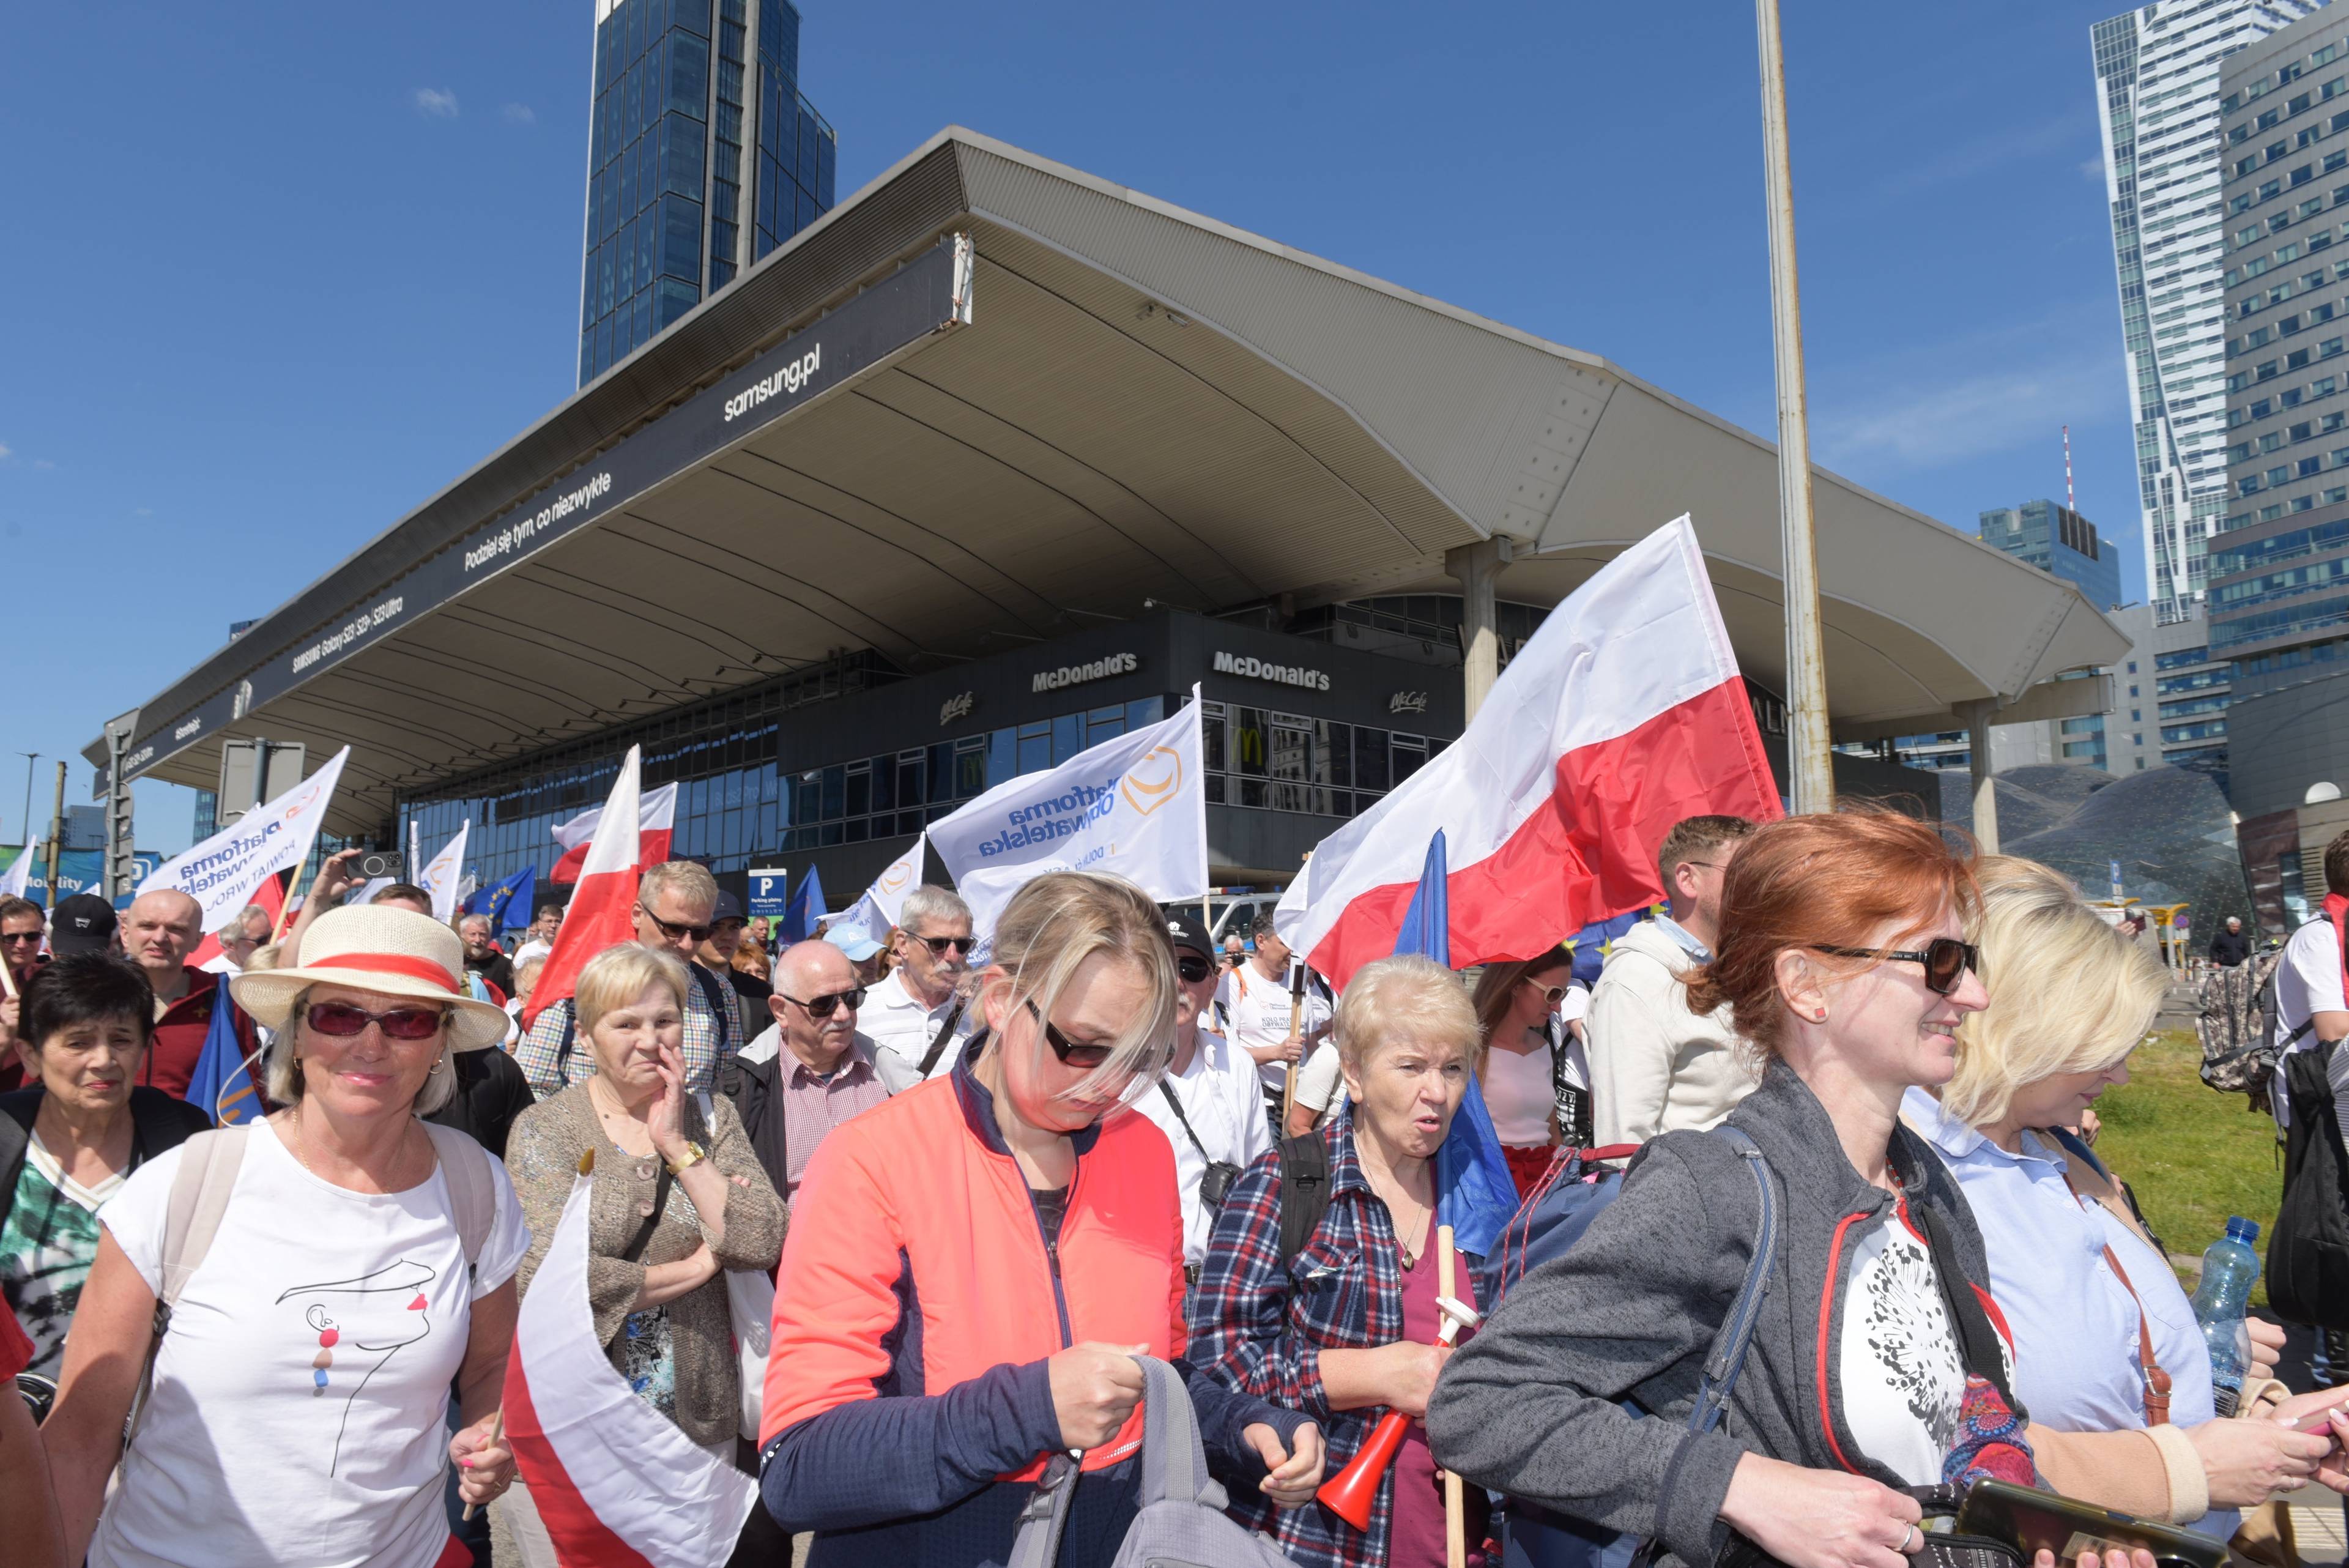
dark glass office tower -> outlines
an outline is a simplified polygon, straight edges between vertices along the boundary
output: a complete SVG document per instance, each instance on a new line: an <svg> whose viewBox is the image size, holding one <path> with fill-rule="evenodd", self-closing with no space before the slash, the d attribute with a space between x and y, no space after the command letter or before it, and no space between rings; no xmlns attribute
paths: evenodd
<svg viewBox="0 0 2349 1568"><path fill-rule="evenodd" d="M788 0L597 0L590 173L587 191L579 383L591 381L831 207L834 200L835 132L797 88L800 14Z"/></svg>

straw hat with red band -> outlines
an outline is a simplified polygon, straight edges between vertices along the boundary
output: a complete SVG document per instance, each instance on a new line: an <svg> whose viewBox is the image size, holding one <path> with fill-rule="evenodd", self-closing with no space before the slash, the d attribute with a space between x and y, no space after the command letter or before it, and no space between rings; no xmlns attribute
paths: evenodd
<svg viewBox="0 0 2349 1568"><path fill-rule="evenodd" d="M507 1014L494 1003L473 1000L463 989L463 943L448 926L409 909L369 906L337 908L320 916L306 931L294 966L238 975L231 980L231 993L236 1003L259 1023L275 1031L286 1028L298 999L312 987L327 983L451 1008L449 1023L450 1047L462 1052L500 1045L511 1027Z"/></svg>

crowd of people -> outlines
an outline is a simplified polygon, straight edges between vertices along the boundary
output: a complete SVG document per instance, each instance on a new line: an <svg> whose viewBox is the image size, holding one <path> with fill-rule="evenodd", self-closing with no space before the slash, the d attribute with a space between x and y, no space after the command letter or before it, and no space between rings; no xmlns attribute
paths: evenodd
<svg viewBox="0 0 2349 1568"><path fill-rule="evenodd" d="M1971 853L1930 824L1851 809L1768 823L1692 817L1654 846L1661 907L1609 941L1594 985L1569 933L1540 930L1469 975L1402 953L1328 985L1266 919L1223 936L1113 876L1053 871L1024 885L984 933L954 891L919 887L885 938L848 929L785 943L691 861L644 868L629 940L582 956L562 994L537 992L562 938L560 902L510 932L395 883L359 904L350 856L329 857L292 923L256 905L212 933L221 958L196 969L202 910L183 893L0 905L0 1361L26 1397L0 1402L0 1556L34 1566L487 1564L491 1518L525 1568L563 1563L567 1480L506 1436L509 1365L523 1302L569 1303L626 1391L711 1463L756 1479L750 1517L710 1559L740 1564L1006 1564L1049 1514L1061 1564L1110 1564L1161 1478L1143 1473L1151 1379L1189 1411L1227 1518L1304 1568L1489 1563L1892 1568L1931 1552L1952 1490L2003 1481L2258 1552L2279 1496L2313 1483L2349 1494L2349 1361L2335 1340L2301 1392L2276 1378L2282 1332L2254 1323L2246 1374L2221 1386L2168 1250L2095 1144L2092 1108L2152 1029L2172 979L2158 956L2044 866ZM2325 852L2326 907L2276 958L2273 1015L2246 1016L2256 958L2238 929L2215 938L2202 1018L2277 1113L2349 1125L2349 833ZM1454 1240L1454 1131L1473 1095L1525 1205L1508 1246L1571 1209L1575 1232L1519 1269ZM229 1038L252 1064L260 1116L188 1101L207 1043ZM585 1271L545 1267L559 1224L585 1203ZM740 1328L744 1279L772 1293L763 1363ZM2153 1554L2089 1540L2063 1568L2152 1568Z"/></svg>

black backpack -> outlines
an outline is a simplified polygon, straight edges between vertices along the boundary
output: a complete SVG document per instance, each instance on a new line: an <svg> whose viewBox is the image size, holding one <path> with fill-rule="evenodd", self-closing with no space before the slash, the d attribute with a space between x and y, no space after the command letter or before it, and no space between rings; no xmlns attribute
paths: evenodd
<svg viewBox="0 0 2349 1568"><path fill-rule="evenodd" d="M128 1106L132 1119L133 1141L126 1173L212 1125L202 1108L149 1085L133 1085ZM25 1163L32 1129L46 1091L38 1085L0 1096L0 1203L12 1199Z"/></svg>
<svg viewBox="0 0 2349 1568"><path fill-rule="evenodd" d="M2328 1043L2284 1056L2278 1066L2275 1091L2287 1097L2289 1111L2283 1196L2267 1253L2267 1277L2271 1304L2286 1320L2323 1329L2349 1330L2349 1151L2344 1148L2329 1069L2339 1043Z"/></svg>

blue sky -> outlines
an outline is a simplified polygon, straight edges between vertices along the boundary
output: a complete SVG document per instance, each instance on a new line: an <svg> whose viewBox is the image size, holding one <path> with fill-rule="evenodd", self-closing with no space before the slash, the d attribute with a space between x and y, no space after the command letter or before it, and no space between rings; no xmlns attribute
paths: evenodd
<svg viewBox="0 0 2349 1568"><path fill-rule="evenodd" d="M592 0L417 0L406 5L37 6L17 11L0 60L0 135L15 242L0 249L0 290L13 302L0 369L0 552L15 590L16 668L0 719L0 841L15 841L23 804L15 753L75 756L69 799L88 798L80 745L218 646L230 621L263 614L492 452L574 389ZM956 122L1616 362L1752 430L1775 431L1754 27L1745 6L1587 5L877 4L805 0L802 87L838 129L843 196ZM2071 423L2081 508L2120 545L2126 593L2144 591L2087 29L2112 0L1971 0L1963 9L1786 0L1791 113L1816 456L1850 477L1970 532L1980 509L2062 492L2061 424ZM142 847L185 846L191 794L160 785L140 791Z"/></svg>

